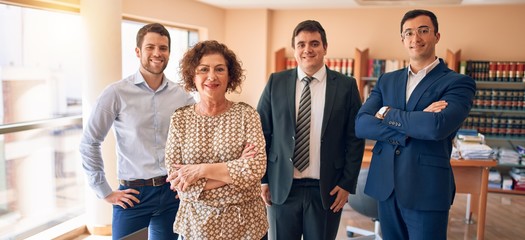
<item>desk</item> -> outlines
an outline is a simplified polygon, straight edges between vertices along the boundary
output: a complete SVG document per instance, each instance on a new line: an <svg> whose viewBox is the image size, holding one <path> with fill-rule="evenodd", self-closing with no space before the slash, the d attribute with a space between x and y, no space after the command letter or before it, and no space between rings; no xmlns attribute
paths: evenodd
<svg viewBox="0 0 525 240"><path fill-rule="evenodd" d="M454 175L457 193L466 193L471 194L471 211L476 213L477 217L477 233L476 235L478 240L484 240L484 235L488 186L488 180L489 168L497 165L496 160L463 160L451 159L451 164ZM369 167L371 159L371 147L367 146L363 158L362 167Z"/></svg>
<svg viewBox="0 0 525 240"><path fill-rule="evenodd" d="M453 169L455 180L457 193L470 193L472 197L471 200L471 212L477 212L477 233L476 235L478 240L484 240L484 235L485 223L487 199L489 168L497 165L497 162L493 160L462 160L452 159L451 164Z"/></svg>

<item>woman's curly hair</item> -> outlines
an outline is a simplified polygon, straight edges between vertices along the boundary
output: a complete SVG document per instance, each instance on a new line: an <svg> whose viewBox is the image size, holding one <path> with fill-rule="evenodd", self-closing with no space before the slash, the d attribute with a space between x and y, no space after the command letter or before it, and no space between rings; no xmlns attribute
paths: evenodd
<svg viewBox="0 0 525 240"><path fill-rule="evenodd" d="M196 70L203 56L216 53L220 54L225 58L228 71L228 83L226 91L231 92L240 92L241 84L245 79L244 71L242 68L242 63L237 59L236 54L225 45L214 40L207 40L199 42L193 47L185 53L179 64L182 83L185 90L189 92L197 90L194 80L196 74Z"/></svg>

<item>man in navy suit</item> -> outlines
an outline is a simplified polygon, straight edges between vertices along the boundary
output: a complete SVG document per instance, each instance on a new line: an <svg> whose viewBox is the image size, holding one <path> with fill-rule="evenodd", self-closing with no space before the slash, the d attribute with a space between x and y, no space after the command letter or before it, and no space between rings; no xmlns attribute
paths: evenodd
<svg viewBox="0 0 525 240"><path fill-rule="evenodd" d="M292 46L295 58L298 63L298 68L271 74L260 100L257 109L260 115L265 138L268 158L267 171L262 180L262 198L268 206L269 232L270 239L300 240L302 235L304 240L335 239L336 237L342 210L350 193L354 193L364 151L364 140L356 137L354 128L356 115L361 105L361 101L355 79L349 77L328 69L323 62L327 51L327 43L325 30L318 21L308 20L298 24L292 35ZM296 156L299 151L294 150L302 138L296 128L296 121L299 113L300 97L306 85L301 80L306 77L310 79L309 83L311 103L309 130L309 144L306 151L307 163L293 165L299 160Z"/></svg>
<svg viewBox="0 0 525 240"><path fill-rule="evenodd" d="M476 86L473 78L450 71L442 59L436 57L435 46L440 40L437 18L432 12L424 10L413 10L406 13L401 22L401 41L406 49L410 58L409 67L382 75L358 114L356 122L356 133L358 137L376 140L369 172L364 192L379 201L379 218L384 239L446 239L449 210L455 196L455 183L450 161L453 138L471 109Z"/></svg>

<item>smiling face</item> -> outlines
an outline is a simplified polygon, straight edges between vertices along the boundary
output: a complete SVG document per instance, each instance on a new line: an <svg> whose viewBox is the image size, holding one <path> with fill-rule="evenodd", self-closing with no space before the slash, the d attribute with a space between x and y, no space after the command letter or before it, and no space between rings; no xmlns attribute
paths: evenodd
<svg viewBox="0 0 525 240"><path fill-rule="evenodd" d="M224 99L227 88L229 78L228 71L228 67L225 59L223 55L218 53L213 53L211 54L205 55L200 59L199 64L196 69L196 74L195 75L194 82L201 99L206 99L219 100Z"/></svg>
<svg viewBox="0 0 525 240"><path fill-rule="evenodd" d="M440 34L435 32L435 28L431 20L427 15L421 15L414 18L406 20L407 21L403 24L401 40L408 53L411 62L415 62L422 65L427 65L431 63L435 60L435 45L439 42ZM429 32L424 30L429 29Z"/></svg>
<svg viewBox="0 0 525 240"><path fill-rule="evenodd" d="M144 37L143 42L141 48L137 48L135 49L137 57L140 59L140 69L141 73L145 74L162 75L164 70L167 66L169 59L170 53L169 44L169 40L167 36L161 36L160 34L153 32L148 32Z"/></svg>
<svg viewBox="0 0 525 240"><path fill-rule="evenodd" d="M299 67L307 74L311 76L324 66L324 57L327 52L327 48L323 44L320 32L301 31L295 36L294 41L294 54L295 58L298 63Z"/></svg>

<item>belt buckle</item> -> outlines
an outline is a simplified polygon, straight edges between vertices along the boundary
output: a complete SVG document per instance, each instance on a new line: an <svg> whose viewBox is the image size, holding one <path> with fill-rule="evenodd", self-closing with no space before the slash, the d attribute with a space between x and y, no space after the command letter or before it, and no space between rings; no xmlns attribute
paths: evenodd
<svg viewBox="0 0 525 240"><path fill-rule="evenodd" d="M165 182L162 181L162 178L152 178L152 184L154 187L158 186L162 186Z"/></svg>

